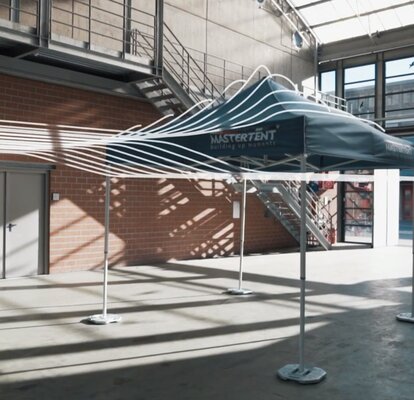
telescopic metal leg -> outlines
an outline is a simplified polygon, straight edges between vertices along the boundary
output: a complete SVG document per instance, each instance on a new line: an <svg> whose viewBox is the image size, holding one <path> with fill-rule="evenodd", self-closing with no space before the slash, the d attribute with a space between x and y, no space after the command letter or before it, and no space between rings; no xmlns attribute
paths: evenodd
<svg viewBox="0 0 414 400"><path fill-rule="evenodd" d="M105 226L104 235L104 272L103 295L103 310L102 314L98 314L92 315L87 318L87 321L92 324L99 325L104 325L118 322L122 319L119 315L107 313L107 297L108 275L108 266L109 260L108 256L109 242L109 233L110 201L110 177L106 175L105 202L105 217L104 222Z"/></svg>
<svg viewBox="0 0 414 400"><path fill-rule="evenodd" d="M322 368L305 366L304 357L305 335L305 307L306 285L306 237L307 233L306 220L306 181L302 179L300 188L301 208L300 241L300 324L299 347L299 364L288 364L278 370L277 375L284 380L291 380L303 384L308 384L317 383L323 380L326 376L326 372ZM306 156L303 156L301 162L301 168L302 172L306 172Z"/></svg>
<svg viewBox="0 0 414 400"><path fill-rule="evenodd" d="M226 290L226 293L232 295L248 295L253 293L252 290L243 288L242 286L243 280L243 273L244 251L245 229L245 222L247 191L247 183L245 178L243 181L242 208L241 223L240 246L239 281L238 288L230 288Z"/></svg>

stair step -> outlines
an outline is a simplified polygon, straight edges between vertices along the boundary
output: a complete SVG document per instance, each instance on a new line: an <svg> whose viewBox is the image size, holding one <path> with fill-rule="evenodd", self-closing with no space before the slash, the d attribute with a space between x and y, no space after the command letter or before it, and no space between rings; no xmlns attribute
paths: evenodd
<svg viewBox="0 0 414 400"><path fill-rule="evenodd" d="M148 97L148 99L152 102L158 102L166 100L170 100L173 99L178 101L175 96L171 93L170 94L160 95L162 96Z"/></svg>
<svg viewBox="0 0 414 400"><path fill-rule="evenodd" d="M167 86L163 83L158 83L158 84L146 87L140 88L141 92L142 92L145 94L147 94L153 92L162 90L167 89Z"/></svg>
<svg viewBox="0 0 414 400"><path fill-rule="evenodd" d="M184 107L183 107L181 103L170 103L167 105L165 105L157 107L159 111L171 111L169 110L176 111L182 111Z"/></svg>

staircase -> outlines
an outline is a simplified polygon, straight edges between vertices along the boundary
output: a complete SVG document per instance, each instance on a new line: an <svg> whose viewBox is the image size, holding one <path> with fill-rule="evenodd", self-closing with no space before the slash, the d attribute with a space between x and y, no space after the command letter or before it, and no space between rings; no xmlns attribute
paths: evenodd
<svg viewBox="0 0 414 400"><path fill-rule="evenodd" d="M257 196L269 211L285 228L295 239L298 243L300 238L300 211L301 205L300 194L300 182L296 181L291 181L267 183L253 180L249 186L255 188ZM308 245L320 245L326 250L331 250L331 245L329 238L332 228L332 217L325 206L313 191L307 189L306 204L307 213L306 218L306 224L308 231ZM234 184L235 191L241 191L241 185L239 184Z"/></svg>
<svg viewBox="0 0 414 400"><path fill-rule="evenodd" d="M219 91L205 73L203 69L193 58L166 24L163 25L163 67L161 73L140 81L136 82L136 84L141 93L164 115L178 115L203 100L219 98L221 95ZM155 52L153 39L136 28L131 31L131 48L135 55L153 57Z"/></svg>

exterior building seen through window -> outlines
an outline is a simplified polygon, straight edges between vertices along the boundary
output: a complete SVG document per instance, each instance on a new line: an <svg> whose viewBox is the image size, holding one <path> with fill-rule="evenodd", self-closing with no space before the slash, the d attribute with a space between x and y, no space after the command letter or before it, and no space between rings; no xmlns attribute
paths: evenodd
<svg viewBox="0 0 414 400"><path fill-rule="evenodd" d="M373 120L375 117L375 92L376 76L375 63L366 65L348 68L344 69L344 96L347 101L348 111L354 115L364 119L368 119Z"/></svg>
<svg viewBox="0 0 414 400"><path fill-rule="evenodd" d="M412 57L388 61L385 64L385 124L386 128L394 128L412 126L414 125L414 56Z"/></svg>

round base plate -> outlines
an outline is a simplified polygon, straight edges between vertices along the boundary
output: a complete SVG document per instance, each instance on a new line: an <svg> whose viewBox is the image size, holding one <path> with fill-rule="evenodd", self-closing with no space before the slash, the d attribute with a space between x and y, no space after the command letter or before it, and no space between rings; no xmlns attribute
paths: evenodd
<svg viewBox="0 0 414 400"><path fill-rule="evenodd" d="M89 323L97 325L104 325L112 323L116 323L121 321L121 317L119 315L113 314L107 314L105 315L101 314L98 314L90 316L87 319L88 323Z"/></svg>
<svg viewBox="0 0 414 400"><path fill-rule="evenodd" d="M414 323L414 315L411 313L401 313L396 316L396 318L397 320L405 322L409 322Z"/></svg>
<svg viewBox="0 0 414 400"><path fill-rule="evenodd" d="M249 295L253 293L253 291L248 289L246 289L240 288L242 289L236 288L228 288L225 293L232 295Z"/></svg>
<svg viewBox="0 0 414 400"><path fill-rule="evenodd" d="M299 364L288 364L278 370L277 375L283 380L290 380L295 381L302 384L312 384L321 382L326 376L326 371L320 368L316 367L307 367L301 372Z"/></svg>

